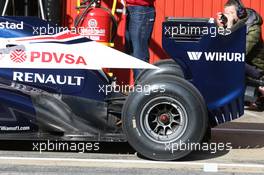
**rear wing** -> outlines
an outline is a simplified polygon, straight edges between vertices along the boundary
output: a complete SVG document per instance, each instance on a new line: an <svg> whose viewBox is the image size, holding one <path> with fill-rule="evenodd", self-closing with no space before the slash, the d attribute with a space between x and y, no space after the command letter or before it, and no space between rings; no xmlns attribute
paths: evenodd
<svg viewBox="0 0 264 175"><path fill-rule="evenodd" d="M163 36L162 43L165 50L183 69L186 79L189 79L202 94L206 102L211 118L212 125L216 125L228 121L230 121L243 115L244 111L244 104L243 104L245 85L245 67L246 33L246 28L242 26L242 27L233 32L216 26L213 19L203 18L194 19L192 18L167 18L163 25Z"/></svg>

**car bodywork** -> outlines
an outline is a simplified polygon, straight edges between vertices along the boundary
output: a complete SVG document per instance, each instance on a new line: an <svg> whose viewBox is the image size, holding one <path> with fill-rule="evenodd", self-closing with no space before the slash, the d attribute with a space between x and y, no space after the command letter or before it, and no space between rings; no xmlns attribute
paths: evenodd
<svg viewBox="0 0 264 175"><path fill-rule="evenodd" d="M34 63L22 64L9 62L1 66L0 73L0 125L1 139L39 139L48 138L96 140L112 141L116 140L121 141L126 140L121 127L116 124L121 118L122 106L126 99L125 94L114 92L107 94L100 92L99 87L111 86L114 82L100 68L138 68L155 69L156 67L138 62L133 58L106 48L105 46L90 44L92 49L84 48L89 45L79 45L75 43L95 43L84 38L70 38L61 40L60 35L48 39L42 38L32 38L33 32L33 27L44 27L51 24L35 18L17 17L1 17L0 21L7 21L15 23L23 22L24 30L8 29L0 29L0 36L2 41L1 48L23 46L30 51L36 49L40 52L62 52L59 50L67 50L81 55L86 53L89 58L86 65L71 65L67 67L63 64L46 64L46 67L41 64ZM244 62L230 61L207 60L204 55L209 52L216 53L244 54L245 50L245 44L244 28L240 29L227 36L221 35L214 37L207 35L178 35L172 32L177 25L188 25L208 27L213 26L207 19L170 19L163 23L163 48L181 67L184 73L184 77L189 81L199 90L206 102L211 126L215 126L225 122L230 121L243 115L244 77ZM127 58L123 60L119 59L113 61L111 52ZM42 58L43 53L35 57ZM137 66L142 64L142 68Z"/></svg>
<svg viewBox="0 0 264 175"><path fill-rule="evenodd" d="M218 34L215 33L218 29L215 24L210 22L211 19L174 19L172 18L167 20L163 25L163 47L170 56L181 66L186 78L200 91L206 102L209 113L209 118L211 126L215 126L232 120L238 118L244 114L244 103L245 81L245 66L244 62L245 58L245 45L246 41L245 28L243 27L240 28L228 35ZM184 27L189 28L189 30L205 30L210 29L204 33L209 33L205 36L202 31L187 35L187 34L174 33L177 28Z"/></svg>
<svg viewBox="0 0 264 175"><path fill-rule="evenodd" d="M34 28L47 27L52 25L36 18L22 17L2 17L0 21L18 24L23 23L23 29L6 29L0 30L1 38L1 48L2 62L0 72L0 91L1 111L0 119L1 132L3 138L31 139L42 138L47 134L51 134L48 138L56 137L62 134L68 139L75 138L90 140L115 140L115 134L118 140L124 140L120 127L108 121L115 121L121 118L120 104L113 104L116 99L124 101L125 97L122 93L112 92L105 93L106 88L110 87L113 82L109 76L103 72L102 68L146 68L155 69L156 67L125 54L77 35L71 35L68 31L51 36L40 36L31 37L34 32ZM24 60L21 51L27 53ZM118 107L118 111L113 110Z"/></svg>

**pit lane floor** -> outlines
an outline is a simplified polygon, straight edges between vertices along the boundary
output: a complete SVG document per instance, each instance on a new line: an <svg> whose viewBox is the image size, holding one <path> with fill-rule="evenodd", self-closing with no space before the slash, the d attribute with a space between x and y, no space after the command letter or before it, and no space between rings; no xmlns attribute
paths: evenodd
<svg viewBox="0 0 264 175"><path fill-rule="evenodd" d="M233 149L229 150L219 151L212 153L212 151L196 151L187 157L180 161L162 162L150 161L139 157L127 143L108 143L102 144L98 153L89 153L55 152L46 152L40 153L36 151L32 151L32 143L24 142L1 142L0 145L0 160L0 173L3 174L95 174L93 175L102 174L106 175L119 174L142 174L146 175L173 174L214 174L218 175L227 174L235 174L244 175L253 173L260 174L264 174L264 112L258 112L246 111L245 116L233 122L225 124L213 129L211 142L216 143L231 143Z"/></svg>

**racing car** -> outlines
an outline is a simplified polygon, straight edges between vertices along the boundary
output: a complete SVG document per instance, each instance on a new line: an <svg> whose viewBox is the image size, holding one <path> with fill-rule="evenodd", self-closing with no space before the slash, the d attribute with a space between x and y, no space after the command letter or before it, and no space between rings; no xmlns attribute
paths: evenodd
<svg viewBox="0 0 264 175"><path fill-rule="evenodd" d="M233 120L242 116L244 112L244 78L245 28L240 28L228 35L217 34L212 37L208 29L217 29L209 19L167 18L163 25L163 48L172 58L163 60L151 65L116 50L90 40L77 34L71 34L64 32L53 35L38 36L37 30L52 24L33 17L0 17L0 22L3 26L0 30L1 45L0 72L0 136L2 140L46 140L72 140L122 142L127 142L140 154L147 158L155 160L176 160L182 158L191 153L191 149L176 149L175 145L182 143L201 143L210 129L220 124ZM110 68L143 69L132 88L131 87L122 92L115 79L104 72L102 68ZM200 30L200 32L178 32L184 28L192 30Z"/></svg>

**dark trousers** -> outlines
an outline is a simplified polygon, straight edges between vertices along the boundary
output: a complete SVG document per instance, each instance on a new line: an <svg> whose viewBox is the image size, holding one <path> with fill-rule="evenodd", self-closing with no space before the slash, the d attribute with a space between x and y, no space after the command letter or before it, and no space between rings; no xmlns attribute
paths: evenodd
<svg viewBox="0 0 264 175"><path fill-rule="evenodd" d="M148 62L149 62L149 43L153 29L153 27L155 19L155 8L153 7L137 6L129 6L128 8L127 6L128 14L127 18L126 35L126 52L131 55L143 61ZM133 69L134 75L134 79L136 79L141 70L137 69Z"/></svg>
<svg viewBox="0 0 264 175"><path fill-rule="evenodd" d="M245 68L246 76L256 79L259 79L262 75L262 71L258 70L257 68L246 63L245 64Z"/></svg>

